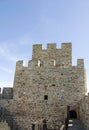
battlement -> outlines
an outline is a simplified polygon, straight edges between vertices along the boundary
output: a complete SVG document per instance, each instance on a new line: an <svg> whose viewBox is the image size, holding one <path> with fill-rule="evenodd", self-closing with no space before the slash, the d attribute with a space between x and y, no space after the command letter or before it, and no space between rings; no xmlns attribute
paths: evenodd
<svg viewBox="0 0 89 130"><path fill-rule="evenodd" d="M60 48L67 50L73 49L72 48L72 43L62 43L62 47Z"/></svg>
<svg viewBox="0 0 89 130"><path fill-rule="evenodd" d="M56 43L48 43L47 45L47 49L45 49L47 50L43 49L42 44L37 44L33 45L33 48L32 59L39 59L44 57L45 54L47 59L48 58L50 54L54 53L54 57L56 57L59 52L59 56L63 55L61 54L66 54L66 52L69 52L70 57L71 55L72 48L71 50L72 46L72 44L70 43L62 43L61 49L59 49L56 47Z"/></svg>
<svg viewBox="0 0 89 130"><path fill-rule="evenodd" d="M56 46L56 43L50 44L51 43L47 44L47 49L42 49L42 45L41 44L39 45L33 45L33 47L32 60L40 60L41 62L45 62L46 64L47 61L51 61L55 60L57 64L55 65L59 66L63 66L62 65L67 67L72 65L72 44L70 43L62 43L61 48L62 49L58 49Z"/></svg>
<svg viewBox="0 0 89 130"><path fill-rule="evenodd" d="M34 44L33 47L33 53L34 51L38 52L44 50L43 47L43 45L41 44ZM56 48L56 43L48 43L47 46L47 50L57 49Z"/></svg>
<svg viewBox="0 0 89 130"><path fill-rule="evenodd" d="M56 67L67 68L71 66L72 66L72 44L70 43L62 43L61 48L62 49L58 49L56 46L56 43L50 44L51 43L47 44L47 49L43 49L42 46L42 44L37 44L33 45L33 49L32 60L28 61L27 66L24 66L24 61L22 60L17 62L16 65L16 70L23 70L25 68L31 68L31 69L39 67L54 67L54 66ZM77 59L77 66L75 67L82 68L84 67L84 59Z"/></svg>
<svg viewBox="0 0 89 130"><path fill-rule="evenodd" d="M20 60L16 62L16 68L20 69L21 67L22 65L23 67L23 60Z"/></svg>
<svg viewBox="0 0 89 130"><path fill-rule="evenodd" d="M48 43L47 46L47 50L55 49L59 49L57 47L57 44L55 43ZM42 44L34 44L33 47L33 51L36 50L34 51L38 50L36 51L40 50L44 50L44 49ZM72 44L73 43L62 43L61 45L61 49L65 49L70 48L71 50Z"/></svg>
<svg viewBox="0 0 89 130"><path fill-rule="evenodd" d="M0 99L12 99L13 97L13 88L10 88L6 87L8 88L3 88L2 94L1 92L0 94ZM1 88L0 87L0 89L1 89Z"/></svg>
<svg viewBox="0 0 89 130"><path fill-rule="evenodd" d="M53 66L62 66L60 67L64 66L67 67L72 65L72 44L70 43L63 43L62 42L61 47L60 49L56 47L56 43L48 43L47 45L47 49L43 49L42 46L42 44L37 45L39 44L37 44L33 45L32 61L36 62L36 65L39 60L41 64L40 64L41 66L46 65L47 67L47 65L51 66L55 65Z"/></svg>

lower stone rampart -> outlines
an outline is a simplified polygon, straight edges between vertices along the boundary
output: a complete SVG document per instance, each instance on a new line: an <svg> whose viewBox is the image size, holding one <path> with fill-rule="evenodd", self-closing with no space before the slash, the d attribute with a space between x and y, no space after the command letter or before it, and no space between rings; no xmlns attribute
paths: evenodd
<svg viewBox="0 0 89 130"><path fill-rule="evenodd" d="M89 130L89 92L87 97L86 95L81 101L79 105L80 107L80 118L83 122L86 128L86 130Z"/></svg>
<svg viewBox="0 0 89 130"><path fill-rule="evenodd" d="M5 100L9 99L13 99L13 88L9 87L4 87L1 93L1 91L0 92L0 99L7 99ZM1 87L0 89L1 90Z"/></svg>
<svg viewBox="0 0 89 130"><path fill-rule="evenodd" d="M6 107L8 106L6 105L10 103L10 101L2 101L0 100L1 101L0 104L0 122L6 123L5 122L7 123L7 128L11 130L21 130L20 125L21 124L17 124L19 123L14 119L13 113L11 111L10 112L8 108L10 107ZM5 105L2 104L3 102L4 104ZM4 129L6 127L5 125Z"/></svg>

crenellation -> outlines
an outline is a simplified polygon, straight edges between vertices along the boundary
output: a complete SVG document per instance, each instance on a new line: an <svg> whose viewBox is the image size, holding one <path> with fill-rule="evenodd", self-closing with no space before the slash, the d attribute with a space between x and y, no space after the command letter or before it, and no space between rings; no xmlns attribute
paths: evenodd
<svg viewBox="0 0 89 130"><path fill-rule="evenodd" d="M42 50L42 44L34 44L33 47L33 51L39 50L37 51Z"/></svg>
<svg viewBox="0 0 89 130"><path fill-rule="evenodd" d="M33 45L33 48L32 59L39 59L41 55L42 49L42 44L37 44Z"/></svg>
<svg viewBox="0 0 89 130"><path fill-rule="evenodd" d="M72 51L72 43L71 42L69 43L62 43L62 45L61 45L63 50L67 51L69 51L67 50Z"/></svg>
<svg viewBox="0 0 89 130"><path fill-rule="evenodd" d="M77 66L80 68L84 68L84 59L77 59Z"/></svg>
<svg viewBox="0 0 89 130"><path fill-rule="evenodd" d="M23 68L23 64L24 64L23 60L19 60L21 61L17 61L16 64L16 70L22 69Z"/></svg>
<svg viewBox="0 0 89 130"><path fill-rule="evenodd" d="M56 49L56 43L51 43L53 44L49 43L47 45L47 51L55 51Z"/></svg>
<svg viewBox="0 0 89 130"><path fill-rule="evenodd" d="M65 52L71 56L73 55L72 54L72 43L62 43L62 47L61 47L63 52ZM71 57L71 58L72 58L73 57Z"/></svg>

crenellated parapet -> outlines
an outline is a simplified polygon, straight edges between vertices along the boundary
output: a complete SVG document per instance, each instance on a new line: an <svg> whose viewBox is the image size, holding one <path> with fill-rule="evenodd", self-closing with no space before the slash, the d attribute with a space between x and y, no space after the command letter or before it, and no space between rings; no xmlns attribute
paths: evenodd
<svg viewBox="0 0 89 130"><path fill-rule="evenodd" d="M47 49L43 49L42 46L42 44L37 44L33 45L33 47L32 60L28 61L28 65L26 66L24 66L24 61L22 60L17 62L16 65L16 71L19 71L27 68L32 69L34 69L40 67L54 67L67 68L72 67L72 44L70 43L62 43L61 49L59 49L56 47L56 43L52 44L47 44ZM84 59L77 59L77 65L76 67L80 68L84 68Z"/></svg>
<svg viewBox="0 0 89 130"><path fill-rule="evenodd" d="M62 43L62 45L61 49L56 48L56 43L52 44L47 44L47 49L43 49L42 46L42 44L37 44L33 45L32 60L28 62L28 68L30 68L31 66L31 68L43 66L49 67L52 66L50 67L55 66L64 67L68 67L72 65L72 48L71 50L72 46L71 43L67 43L66 45L66 43ZM18 61L16 64L16 70L20 70L24 68L24 63L21 59L21 61Z"/></svg>
<svg viewBox="0 0 89 130"><path fill-rule="evenodd" d="M86 84L84 73L84 59L79 59L77 60L77 64L76 66L72 66L72 44L70 43L62 43L60 49L56 47L56 43L50 44L51 43L47 44L47 49L43 49L42 46L42 44L37 44L33 45L32 59L28 61L28 62L27 66L24 66L24 61L22 60L17 62L16 64L16 68L14 82L14 94L15 98L22 97L19 95L23 95L24 96L27 92L24 91L27 91L26 87L30 86L29 88L39 82L46 82L44 83L46 84L50 81L47 79L51 79L51 82L53 77L53 81L61 83L68 82L69 85L67 86L71 86L70 83L72 83L72 86L75 85L77 92L78 93L77 96L80 97L85 94L85 82ZM44 81L40 81L43 79L45 79ZM63 84L58 86L63 86ZM26 86L22 88L22 86ZM66 83L65 83L66 85L68 84ZM78 85L79 83L80 87ZM18 94L17 92L18 89ZM84 82L83 80L84 78ZM40 84L42 83L38 83ZM76 82L76 86L75 84ZM25 94L23 93L25 92ZM45 78L42 78L43 77ZM57 80L54 80L55 79Z"/></svg>
<svg viewBox="0 0 89 130"><path fill-rule="evenodd" d="M56 43L50 44L51 43L47 44L47 49L43 49L42 46L42 44L37 45L39 44L33 45L33 48L32 59L41 59L46 60L55 59L55 61L57 57L57 59L60 58L58 59L67 58L68 60L68 57L71 63L72 57L72 52L71 54L72 50L71 47L72 49L72 44L71 43L67 43L66 45L66 43L62 43L61 49L59 49L56 47Z"/></svg>

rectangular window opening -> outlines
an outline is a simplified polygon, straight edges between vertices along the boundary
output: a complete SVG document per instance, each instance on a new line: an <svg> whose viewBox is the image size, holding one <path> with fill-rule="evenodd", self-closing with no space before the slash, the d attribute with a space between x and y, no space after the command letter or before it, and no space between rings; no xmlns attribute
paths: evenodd
<svg viewBox="0 0 89 130"><path fill-rule="evenodd" d="M44 95L44 100L48 100L48 95Z"/></svg>

